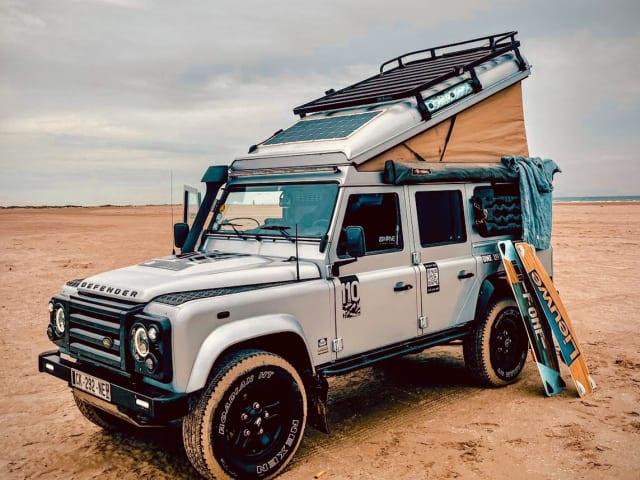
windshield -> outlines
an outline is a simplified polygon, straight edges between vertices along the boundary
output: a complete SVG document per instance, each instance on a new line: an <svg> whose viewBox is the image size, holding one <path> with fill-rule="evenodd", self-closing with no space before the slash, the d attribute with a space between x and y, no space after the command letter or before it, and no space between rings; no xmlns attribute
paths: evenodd
<svg viewBox="0 0 640 480"><path fill-rule="evenodd" d="M212 221L209 231L219 233L229 233L241 236L249 235L262 236L280 236L292 239L296 234L300 237L320 238L327 232L333 211L339 186L334 183L312 184L308 182L298 184L252 185L234 185L230 186Z"/></svg>

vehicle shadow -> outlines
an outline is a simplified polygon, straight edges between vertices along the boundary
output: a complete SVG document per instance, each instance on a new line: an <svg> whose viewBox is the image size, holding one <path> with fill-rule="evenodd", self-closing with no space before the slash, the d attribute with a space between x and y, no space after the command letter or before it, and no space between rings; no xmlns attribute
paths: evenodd
<svg viewBox="0 0 640 480"><path fill-rule="evenodd" d="M201 478L189 462L182 443L181 422L175 422L166 427L154 427L138 429L131 432L117 433L97 432L93 441L99 454L105 457L105 462L115 466L116 471L121 468L127 472L126 477L135 472L139 478L143 478L188 480Z"/></svg>
<svg viewBox="0 0 640 480"><path fill-rule="evenodd" d="M329 399L327 405L331 435L326 435L313 429L308 429L297 457L299 461L319 450L329 448L343 438L363 439L370 434L402 424L408 411L419 409L423 411L434 411L451 402L459 401L482 390L466 370L460 347L436 347L418 355L410 355L386 361L344 376L330 379Z"/></svg>
<svg viewBox="0 0 640 480"><path fill-rule="evenodd" d="M302 445L293 463L299 463L319 449L329 448L343 438L367 436L367 430L376 431L395 423L402 424L405 411L419 408L434 410L448 403L471 395L479 389L466 371L459 347L438 347L425 353L386 361L343 376L330 379L328 407L331 435L326 435L311 428L307 429ZM143 477L185 479L199 479L199 475L189 462L182 445L181 424L176 422L168 427L137 430L135 435L125 433L109 434L101 432L95 434L96 451L110 459L119 459L134 466L126 466L128 472L134 471Z"/></svg>

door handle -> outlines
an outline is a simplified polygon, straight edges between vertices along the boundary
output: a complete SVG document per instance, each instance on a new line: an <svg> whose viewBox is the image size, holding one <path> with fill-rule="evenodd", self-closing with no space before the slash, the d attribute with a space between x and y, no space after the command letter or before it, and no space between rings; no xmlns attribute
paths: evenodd
<svg viewBox="0 0 640 480"><path fill-rule="evenodd" d="M406 284L403 282L397 282L394 287L394 292L406 291L411 289L414 287L410 284Z"/></svg>
<svg viewBox="0 0 640 480"><path fill-rule="evenodd" d="M458 277L458 279L465 279L470 278L474 276L474 273L472 272L467 272L463 270L464 271L459 272Z"/></svg>

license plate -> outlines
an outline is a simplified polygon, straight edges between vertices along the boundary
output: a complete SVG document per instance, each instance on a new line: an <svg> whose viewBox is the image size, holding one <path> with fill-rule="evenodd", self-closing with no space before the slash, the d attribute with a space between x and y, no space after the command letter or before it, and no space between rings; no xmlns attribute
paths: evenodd
<svg viewBox="0 0 640 480"><path fill-rule="evenodd" d="M111 387L110 383L95 377L73 369L71 371L71 385L74 387L107 401L111 401Z"/></svg>

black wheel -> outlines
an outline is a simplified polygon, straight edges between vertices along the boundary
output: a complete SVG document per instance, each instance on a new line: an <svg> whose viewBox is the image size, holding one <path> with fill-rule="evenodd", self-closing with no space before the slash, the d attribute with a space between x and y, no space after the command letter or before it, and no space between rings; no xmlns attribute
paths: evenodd
<svg viewBox="0 0 640 480"><path fill-rule="evenodd" d="M307 409L305 388L301 379L293 366L279 356L261 351L240 351L225 359L197 402L183 421L183 440L186 452L191 462L201 475L209 479L235 478L250 479L263 479L272 478L282 471L294 455L302 439L305 427Z"/></svg>
<svg viewBox="0 0 640 480"><path fill-rule="evenodd" d="M94 406L82 399L80 395L74 389L73 394L74 400L78 409L86 419L108 432L112 432L132 433L136 427L132 424Z"/></svg>
<svg viewBox="0 0 640 480"><path fill-rule="evenodd" d="M465 340L463 349L465 362L471 373L484 385L497 387L513 383L524 367L528 350L528 339L525 327L514 299L503 298L496 301L490 305L483 320L479 322L472 333Z"/></svg>

